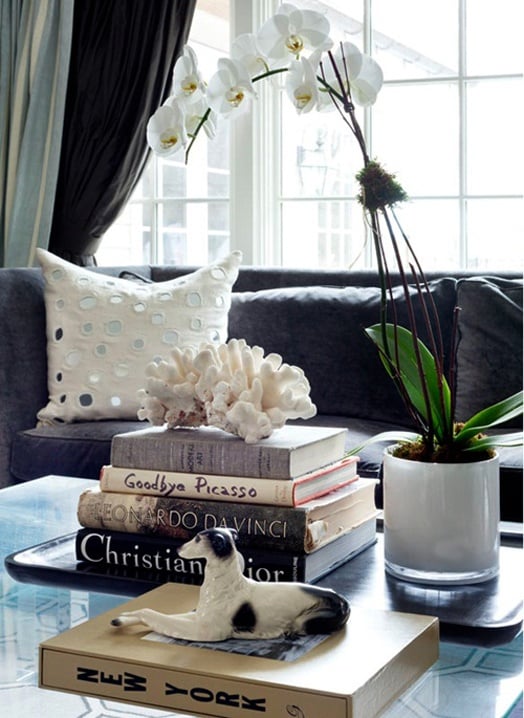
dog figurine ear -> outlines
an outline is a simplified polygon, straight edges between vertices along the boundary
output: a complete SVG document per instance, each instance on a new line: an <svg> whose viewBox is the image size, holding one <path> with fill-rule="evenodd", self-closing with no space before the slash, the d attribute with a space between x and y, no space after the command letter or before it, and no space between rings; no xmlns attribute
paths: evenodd
<svg viewBox="0 0 524 718"><path fill-rule="evenodd" d="M214 552L217 557L224 558L236 552L235 540L230 529L216 529L206 532L208 536Z"/></svg>
<svg viewBox="0 0 524 718"><path fill-rule="evenodd" d="M237 530L232 528L228 528L229 531L235 543L235 545L238 541L239 535Z"/></svg>

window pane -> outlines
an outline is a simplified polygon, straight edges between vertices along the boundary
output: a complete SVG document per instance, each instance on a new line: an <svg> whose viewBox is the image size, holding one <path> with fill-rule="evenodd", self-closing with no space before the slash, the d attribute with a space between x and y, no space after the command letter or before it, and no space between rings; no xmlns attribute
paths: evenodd
<svg viewBox="0 0 524 718"><path fill-rule="evenodd" d="M177 198L184 197L186 193L186 174L184 164L180 161L166 159L158 163L160 193L162 197L169 198Z"/></svg>
<svg viewBox="0 0 524 718"><path fill-rule="evenodd" d="M177 232L175 229L165 228L162 232L162 258L160 261L161 264L172 264L170 265L186 264L187 246L187 239L185 231Z"/></svg>
<svg viewBox="0 0 524 718"><path fill-rule="evenodd" d="M215 138L209 142L207 150L208 154L208 163L209 167L225 171L229 171L229 123L226 121L218 124ZM199 141L204 138L199 137Z"/></svg>
<svg viewBox="0 0 524 718"><path fill-rule="evenodd" d="M321 113L315 112L299 116L289 102L283 101L282 106L282 193L284 197L351 196L356 194L355 174L363 167L363 157L351 132L336 111Z"/></svg>
<svg viewBox="0 0 524 718"><path fill-rule="evenodd" d="M190 162L186 165L183 157L179 158L157 160L158 172L158 185L160 189L160 196L164 198L176 198L229 197L229 134L228 129L223 122L219 127L216 137L210 141L204 134L199 135L198 139L191 151Z"/></svg>
<svg viewBox="0 0 524 718"><path fill-rule="evenodd" d="M437 200L417 200L404 203L396 212L403 229L407 236L422 265L424 270L441 270L445 268L460 266L460 243L459 202L454 200L435 199Z"/></svg>
<svg viewBox="0 0 524 718"><path fill-rule="evenodd" d="M468 75L511 73L522 72L522 34L524 19L524 6L521 0L497 0L497 2L482 2L478 0L467 0L466 9L466 59Z"/></svg>
<svg viewBox="0 0 524 718"><path fill-rule="evenodd" d="M521 80L488 80L467 83L467 164L468 194L518 194L522 192L522 166L521 159L523 155L522 129L524 121L524 86Z"/></svg>
<svg viewBox="0 0 524 718"><path fill-rule="evenodd" d="M180 200L181 201L165 201L159 208L159 221L161 225L161 233L162 241L158 261L165 264L178 264L182 263L199 265L222 257L228 251L229 243L229 202L192 202Z"/></svg>
<svg viewBox="0 0 524 718"><path fill-rule="evenodd" d="M131 202L142 198L151 198L154 196L153 177L153 162L151 156L147 162L147 163L143 173L138 182L131 198Z"/></svg>
<svg viewBox="0 0 524 718"><path fill-rule="evenodd" d="M159 205L158 211L159 223L163 230L166 231L185 228L187 224L186 204L182 201L167 201L167 200Z"/></svg>
<svg viewBox="0 0 524 718"><path fill-rule="evenodd" d="M133 197L115 223L106 234L96 254L98 264L102 266L119 265L140 265L150 263L153 220L152 204L138 201Z"/></svg>
<svg viewBox="0 0 524 718"><path fill-rule="evenodd" d="M296 0L292 3L297 7L323 13L329 18L331 29L331 37L336 41L349 41L354 43L362 50L363 46L364 0Z"/></svg>
<svg viewBox="0 0 524 718"><path fill-rule="evenodd" d="M283 246L283 265L306 268L335 268L360 267L364 266L364 238L365 232L362 212L356 200L332 201L327 202L308 200L310 201L282 202Z"/></svg>
<svg viewBox="0 0 524 718"><path fill-rule="evenodd" d="M373 0L372 6L373 16L373 40L375 57L382 66L386 80L446 76L455 76L458 71L458 0L439 0L435 2L416 0Z"/></svg>
<svg viewBox="0 0 524 718"><path fill-rule="evenodd" d="M296 5L302 7L306 7L318 11L322 11L325 7L332 26L340 23L345 25L348 32L360 30L363 22L363 16L364 4L362 0L324 0L320 2L317 0L299 0ZM352 27L348 22L348 18L352 18L353 21L358 22L358 26L356 25Z"/></svg>
<svg viewBox="0 0 524 718"><path fill-rule="evenodd" d="M458 158L458 90L453 84L435 83L410 86L386 86L382 89L374 109L373 124L373 152L389 171L394 173L408 194L419 195L440 194L444 195L457 194L459 189Z"/></svg>
<svg viewBox="0 0 524 718"><path fill-rule="evenodd" d="M468 267L495 271L501 268L510 268L514 270L522 270L524 263L522 238L524 234L523 203L520 199L481 199L468 201L467 206L468 240Z"/></svg>
<svg viewBox="0 0 524 718"><path fill-rule="evenodd" d="M229 172L217 170L217 171L210 170L208 173L208 197L222 197L227 198L229 195Z"/></svg>

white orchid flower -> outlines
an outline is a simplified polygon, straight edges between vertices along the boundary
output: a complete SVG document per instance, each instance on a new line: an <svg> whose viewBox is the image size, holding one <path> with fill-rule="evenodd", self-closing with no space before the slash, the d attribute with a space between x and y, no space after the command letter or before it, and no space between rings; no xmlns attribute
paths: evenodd
<svg viewBox="0 0 524 718"><path fill-rule="evenodd" d="M186 107L185 118L185 126L188 136L194 137L204 117L209 110L208 116L202 126L208 138L213 140L216 135L217 117L215 112L208 106L206 98L202 97L197 101L192 103Z"/></svg>
<svg viewBox="0 0 524 718"><path fill-rule="evenodd" d="M239 113L248 109L249 102L256 94L247 69L242 63L228 58L221 58L218 62L218 70L209 81L207 92L207 96L210 107L220 115L228 116L232 113Z"/></svg>
<svg viewBox="0 0 524 718"><path fill-rule="evenodd" d="M170 156L176 154L180 151L184 150L187 144L187 136L185 127L184 114L181 108L173 96L153 114L149 120L147 126L147 141L152 150L158 155L163 156Z"/></svg>
<svg viewBox="0 0 524 718"><path fill-rule="evenodd" d="M368 106L375 102L383 81L383 75L380 66L369 56L362 53L357 46L349 42L344 42L335 49L332 53L345 93L349 93L354 101L361 106ZM338 93L341 89L330 58L324 55L322 66L325 81ZM320 105L322 109L331 109L333 104L328 93L324 91L321 95Z"/></svg>
<svg viewBox="0 0 524 718"><path fill-rule="evenodd" d="M268 69L266 60L263 56L258 47L256 41L256 36L251 33L245 33L238 36L231 45L231 59L239 62L246 67L250 77L254 77L263 73Z"/></svg>
<svg viewBox="0 0 524 718"><path fill-rule="evenodd" d="M185 45L183 55L179 57L174 67L173 76L174 96L178 99L190 103L199 101L205 95L205 84L198 68L198 62L196 54L191 47Z"/></svg>
<svg viewBox="0 0 524 718"><path fill-rule="evenodd" d="M319 101L319 93L315 68L307 58L302 57L300 61L295 60L291 64L286 75L286 81L285 88L288 96L295 108L299 114L307 113L316 107Z"/></svg>
<svg viewBox="0 0 524 718"><path fill-rule="evenodd" d="M353 99L358 104L362 106L370 106L376 101L378 93L382 87L383 79L383 74L381 69L377 62L367 55L362 55L362 64L358 76L351 81Z"/></svg>
<svg viewBox="0 0 524 718"><path fill-rule="evenodd" d="M326 16L316 11L300 10L293 5L285 3L281 5L276 14L261 27L257 35L257 45L268 58L273 62L289 61L290 56L296 59L300 58L304 50L314 50L318 48L329 49L332 43L329 37L330 25Z"/></svg>

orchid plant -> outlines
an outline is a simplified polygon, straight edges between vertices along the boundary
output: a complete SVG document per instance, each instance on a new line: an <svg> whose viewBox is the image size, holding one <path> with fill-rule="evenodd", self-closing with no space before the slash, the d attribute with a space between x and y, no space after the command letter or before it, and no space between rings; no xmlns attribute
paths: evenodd
<svg viewBox="0 0 524 718"><path fill-rule="evenodd" d="M396 206L408 197L395 177L369 156L364 136L356 117L355 104L366 107L375 103L383 81L382 71L377 62L348 41L335 45L330 37L330 24L325 15L284 3L256 34L242 34L233 41L230 58L219 59L216 72L206 84L199 70L197 56L189 46L175 64L173 82L174 92L150 119L147 128L147 141L155 154L166 157L185 152L186 163L193 144L202 131L213 139L220 118L232 118L248 110L257 99L256 84L262 80L280 78L283 90L299 114L315 111L336 110L355 138L362 157L362 167L356 175L360 185L359 201L371 232L381 288L381 309L378 323L365 331L377 347L384 366L398 388L415 432L387 432L374 437L375 441L398 441L397 455L425 461L470 461L488 457L496 446L514 446L522 444L522 432L485 436L485 430L522 414L522 391L481 411L464 423L455 422L455 365L452 359L448 379L443 368L446 351L454 358L455 346L443 347L437 314L424 273L395 212ZM391 253L402 283L409 319L407 328L398 324L390 277ZM421 305L422 322L429 340L429 348L421 342L409 285L414 285Z"/></svg>

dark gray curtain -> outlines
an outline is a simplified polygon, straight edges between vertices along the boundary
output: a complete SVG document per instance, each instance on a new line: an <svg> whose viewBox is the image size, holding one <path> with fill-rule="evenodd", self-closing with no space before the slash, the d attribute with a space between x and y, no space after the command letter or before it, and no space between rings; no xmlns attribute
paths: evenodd
<svg viewBox="0 0 524 718"><path fill-rule="evenodd" d="M94 256L103 235L123 208L140 177L147 159L146 126L150 116L169 94L174 64L187 40L197 0L76 0L75 5L71 57L58 181L49 246L50 251L74 263L85 266L95 264Z"/></svg>

